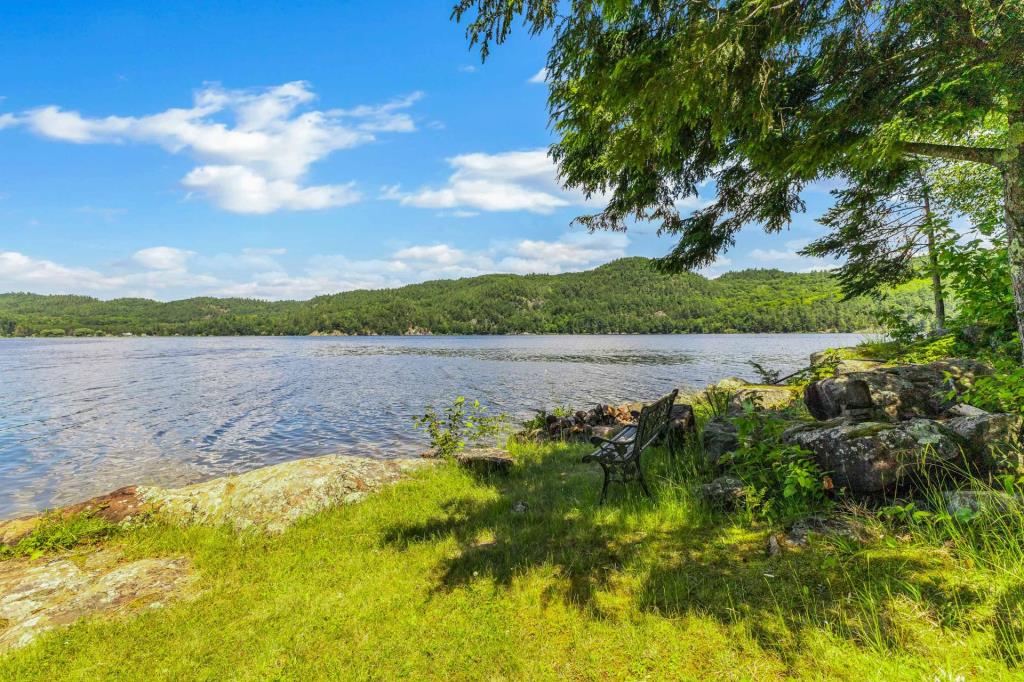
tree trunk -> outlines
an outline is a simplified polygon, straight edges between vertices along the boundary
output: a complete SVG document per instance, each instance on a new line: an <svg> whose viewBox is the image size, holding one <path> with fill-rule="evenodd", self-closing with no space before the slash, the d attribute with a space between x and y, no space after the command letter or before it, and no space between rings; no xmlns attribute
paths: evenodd
<svg viewBox="0 0 1024 682"><path fill-rule="evenodd" d="M1017 325L1022 345L1022 361L1024 361L1024 145L1015 142L1017 149L1011 150L1003 166L1003 175L1005 198L1005 217L1006 239L1010 273L1015 304ZM1009 118L1010 138L1014 139L1014 130L1024 126L1024 110L1011 111Z"/></svg>
<svg viewBox="0 0 1024 682"><path fill-rule="evenodd" d="M930 188L922 173L919 176L921 180L924 206L929 266L932 284L932 289L934 301L935 333L940 334L944 332L946 327L946 319L943 287L941 277L930 198Z"/></svg>

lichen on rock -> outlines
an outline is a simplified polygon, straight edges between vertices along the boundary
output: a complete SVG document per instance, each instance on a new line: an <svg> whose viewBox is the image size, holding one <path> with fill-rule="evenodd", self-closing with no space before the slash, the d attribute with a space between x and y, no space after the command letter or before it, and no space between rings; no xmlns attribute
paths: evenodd
<svg viewBox="0 0 1024 682"><path fill-rule="evenodd" d="M191 561L185 557L161 557L126 561L118 549L106 548L73 555L63 555L43 560L16 559L0 562L0 651L26 645L42 633L89 616L134 613L192 595L194 584Z"/></svg>

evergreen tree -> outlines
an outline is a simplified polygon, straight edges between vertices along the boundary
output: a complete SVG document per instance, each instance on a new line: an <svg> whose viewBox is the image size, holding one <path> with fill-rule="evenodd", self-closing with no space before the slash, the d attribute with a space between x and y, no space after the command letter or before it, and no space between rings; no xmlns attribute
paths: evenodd
<svg viewBox="0 0 1024 682"><path fill-rule="evenodd" d="M459 0L452 13L456 20L468 19L467 34L485 59L492 44L503 42L521 18L532 33L553 32L547 68L551 116L559 140L551 149L566 185L609 197L602 212L577 219L588 228L625 229L629 219L653 220L680 240L663 262L666 267L691 268L711 263L745 224L759 224L769 231L783 230L794 213L805 209L799 192L814 180L877 165L879 161L922 156L992 167L1001 178L1004 212L1003 221L1019 330L1024 334L1024 0L780 0L573 0ZM716 201L683 217L678 204L709 179L715 181ZM1008 134L993 145L963 136L993 120L1005 122Z"/></svg>

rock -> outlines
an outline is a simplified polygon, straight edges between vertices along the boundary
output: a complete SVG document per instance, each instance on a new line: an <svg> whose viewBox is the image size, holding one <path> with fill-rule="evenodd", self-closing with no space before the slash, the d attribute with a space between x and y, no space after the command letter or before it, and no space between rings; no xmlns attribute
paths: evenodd
<svg viewBox="0 0 1024 682"><path fill-rule="evenodd" d="M753 404L756 409L769 410L782 410L787 408L795 402L799 394L799 389L794 387L763 385L750 385L737 389L730 400L729 412L742 413L744 403L749 402Z"/></svg>
<svg viewBox="0 0 1024 682"><path fill-rule="evenodd" d="M669 429L669 436L676 443L683 443L691 435L695 432L696 424L694 412L692 406L680 403L673 405L670 415Z"/></svg>
<svg viewBox="0 0 1024 682"><path fill-rule="evenodd" d="M511 508L511 512L514 514L525 514L529 510L529 506L525 501L519 500L514 503Z"/></svg>
<svg viewBox="0 0 1024 682"><path fill-rule="evenodd" d="M705 424L702 435L702 440L705 456L709 464L716 465L724 453L735 451L739 447L738 430L736 426L724 418L715 418Z"/></svg>
<svg viewBox="0 0 1024 682"><path fill-rule="evenodd" d="M836 367L834 374L837 376L858 372L871 371L878 368L883 367L885 363L879 361L864 359L841 359Z"/></svg>
<svg viewBox="0 0 1024 682"><path fill-rule="evenodd" d="M725 377L711 386L714 388L727 391L734 391L747 386L751 385L749 381L736 377Z"/></svg>
<svg viewBox="0 0 1024 682"><path fill-rule="evenodd" d="M894 421L919 417L938 417L953 404L945 396L952 387L959 393L971 386L974 378L992 372L991 368L985 364L969 360L950 360L921 365L909 365L881 368L867 372L855 372L815 382L806 386L804 398L808 408L815 419L826 420L841 416L846 399L847 385L852 381L864 381L868 386L873 403L880 417Z"/></svg>
<svg viewBox="0 0 1024 682"><path fill-rule="evenodd" d="M95 498L50 512L65 519L80 514L90 514L115 524L124 524L143 518L154 510L151 505L141 498L136 487L129 486ZM47 517L44 513L0 522L0 544L13 545L28 535Z"/></svg>
<svg viewBox="0 0 1024 682"><path fill-rule="evenodd" d="M161 517L175 524L228 524L239 530L254 528L274 533L282 531L297 520L338 504L358 501L369 493L403 478L413 471L430 464L429 460L383 460L341 455L330 455L291 461L176 489L137 487L137 494Z"/></svg>
<svg viewBox="0 0 1024 682"><path fill-rule="evenodd" d="M980 410L980 414L961 416L950 419L943 424L964 441L969 458L976 469L982 473L1018 473L1024 470L1019 438L1021 427L1020 419L1014 415L1001 413L990 414Z"/></svg>
<svg viewBox="0 0 1024 682"><path fill-rule="evenodd" d="M988 412L974 406L960 403L961 404L956 404L949 408L942 416L952 418L959 417L976 417L989 414Z"/></svg>
<svg viewBox="0 0 1024 682"><path fill-rule="evenodd" d="M745 496L745 487L741 480L732 476L721 476L700 487L701 497L713 506L728 509L733 507Z"/></svg>
<svg viewBox="0 0 1024 682"><path fill-rule="evenodd" d="M470 471L481 474L497 473L507 475L514 464L514 459L507 451L496 448L474 448L461 451L456 454L455 458L459 465Z"/></svg>
<svg viewBox="0 0 1024 682"><path fill-rule="evenodd" d="M590 435L606 439L611 439L622 430L623 426L620 425L616 426L594 426L590 428Z"/></svg>
<svg viewBox="0 0 1024 682"><path fill-rule="evenodd" d="M820 425L800 425L787 430L782 437L784 442L799 446L813 453L819 466L830 475L836 488L845 488L854 495L874 494L888 490L912 474L922 473L936 463L954 460L961 455L960 442L956 435L940 423L925 419L915 419L900 423L878 422L851 423L840 418Z"/></svg>
<svg viewBox="0 0 1024 682"><path fill-rule="evenodd" d="M871 535L865 526L854 518L843 516L828 517L815 515L798 520L791 525L785 532L775 533L769 537L767 551L770 556L776 556L786 549L800 548L807 547L812 536L838 536L857 543L863 543L871 539Z"/></svg>
<svg viewBox="0 0 1024 682"><path fill-rule="evenodd" d="M953 516L967 511L973 514L988 513L1002 513L1021 505L1021 500L1001 491L991 489L989 490L962 490L944 491L942 495L945 502L947 512Z"/></svg>
<svg viewBox="0 0 1024 682"><path fill-rule="evenodd" d="M857 357L860 352L856 347L845 347L847 348L829 349L823 351L812 353L810 357L810 369L817 369L827 367L833 368L832 374L836 376L861 371L870 371L885 365L881 361Z"/></svg>
<svg viewBox="0 0 1024 682"><path fill-rule="evenodd" d="M127 614L161 606L171 600L191 596L194 579L189 559L182 557L164 557L127 561L118 549L100 549L84 554L68 555L40 561L19 559L0 562L0 651L25 645L43 632L72 623L81 618L101 614Z"/></svg>

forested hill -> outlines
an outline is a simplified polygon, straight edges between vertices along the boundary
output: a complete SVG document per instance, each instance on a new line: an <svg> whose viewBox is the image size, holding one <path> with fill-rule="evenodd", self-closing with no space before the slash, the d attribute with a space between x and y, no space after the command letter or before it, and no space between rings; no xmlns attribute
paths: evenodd
<svg viewBox="0 0 1024 682"><path fill-rule="evenodd" d="M305 335L313 333L378 334L432 333L437 334L751 332L857 331L874 327L876 303L865 299L841 303L835 281L826 273L795 274L774 270L745 270L710 279L691 273L669 275L658 272L647 258L625 258L585 272L550 275L489 275L457 280L440 280L385 290L347 292L300 301L269 302L249 299L196 298L165 303L136 298L102 301L89 297L64 295L0 294L0 336L77 334L222 335ZM909 285L892 294L901 307L912 308L928 303L925 287Z"/></svg>

